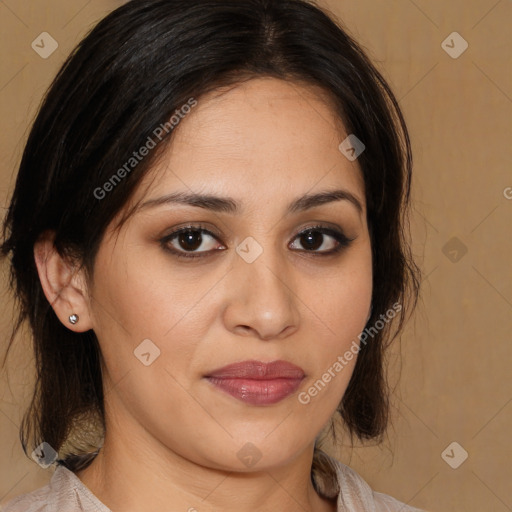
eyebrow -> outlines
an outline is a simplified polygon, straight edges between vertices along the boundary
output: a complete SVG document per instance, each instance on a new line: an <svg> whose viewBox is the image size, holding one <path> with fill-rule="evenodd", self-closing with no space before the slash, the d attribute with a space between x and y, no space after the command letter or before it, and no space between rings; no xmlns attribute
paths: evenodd
<svg viewBox="0 0 512 512"><path fill-rule="evenodd" d="M242 207L238 201L232 198L204 194L184 192L175 192L161 197L149 200L143 203L139 209L144 209L169 204L183 204L210 210L215 212L233 214L241 213ZM286 211L287 215L304 211L325 204L338 201L347 201L355 207L360 215L363 213L363 206L357 197L349 191L341 189L328 190L313 194L306 194L296 199L289 204Z"/></svg>

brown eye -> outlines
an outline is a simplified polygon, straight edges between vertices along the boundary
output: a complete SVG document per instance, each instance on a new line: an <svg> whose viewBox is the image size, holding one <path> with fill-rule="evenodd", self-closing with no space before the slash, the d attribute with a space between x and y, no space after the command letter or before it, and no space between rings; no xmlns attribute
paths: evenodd
<svg viewBox="0 0 512 512"><path fill-rule="evenodd" d="M214 251L226 249L218 240L217 236L205 228L198 226L188 226L175 231L159 241L164 249L179 258L197 258L206 257L212 255ZM292 243L290 248L306 253L311 253L312 256L327 256L336 253L349 246L354 239L347 238L342 232L322 226L315 226L307 229L298 234L295 238L298 242L299 247L295 246L296 242Z"/></svg>
<svg viewBox="0 0 512 512"><path fill-rule="evenodd" d="M300 241L301 245L309 251L310 250L314 251L323 245L325 235L317 231L308 231L303 233L300 237Z"/></svg>
<svg viewBox="0 0 512 512"><path fill-rule="evenodd" d="M203 240L200 231L187 231L178 234L176 239L179 246L185 250L195 251L199 247L201 246Z"/></svg>
<svg viewBox="0 0 512 512"><path fill-rule="evenodd" d="M202 257L211 252L219 249L218 245L222 245L218 243L215 235L204 228L188 227L176 231L166 236L160 242L164 248L178 257L193 258Z"/></svg>
<svg viewBox="0 0 512 512"><path fill-rule="evenodd" d="M300 233L296 238L303 248L303 252L310 252L317 255L324 255L336 253L345 247L349 246L354 239L347 238L342 232L321 226L317 226L308 229Z"/></svg>

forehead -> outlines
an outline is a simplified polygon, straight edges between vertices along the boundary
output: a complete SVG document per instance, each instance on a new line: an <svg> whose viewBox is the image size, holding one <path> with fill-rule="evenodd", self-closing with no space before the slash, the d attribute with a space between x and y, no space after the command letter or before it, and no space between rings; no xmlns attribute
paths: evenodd
<svg viewBox="0 0 512 512"><path fill-rule="evenodd" d="M158 192L171 192L175 190L199 192L237 197L241 203L254 206L262 201L278 203L317 189L344 188L357 196L364 206L364 181L357 161L350 161L337 149L347 134L332 102L322 89L302 84L271 78L256 78L225 89L217 90L198 99L198 105L182 119L172 135L172 140L148 175L148 187L142 187L145 197L154 195Z"/></svg>

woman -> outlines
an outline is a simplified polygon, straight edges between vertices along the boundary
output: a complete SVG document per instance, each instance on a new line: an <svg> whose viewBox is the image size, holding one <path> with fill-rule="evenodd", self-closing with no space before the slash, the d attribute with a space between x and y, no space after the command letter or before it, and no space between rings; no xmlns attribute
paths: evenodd
<svg viewBox="0 0 512 512"><path fill-rule="evenodd" d="M321 451L316 442L338 412L350 435L362 439L381 438L388 421L388 400L383 374L383 351L400 330L418 295L419 274L405 239L411 168L410 144L405 123L391 90L356 43L319 8L300 0L132 0L103 19L68 58L48 92L29 136L5 224L2 253L11 257L13 283L21 312L19 323L28 318L33 333L38 379L32 403L21 428L22 446L41 466L56 465L50 485L11 500L5 510L231 511L351 511L416 510L384 494L374 493L358 473Z"/></svg>

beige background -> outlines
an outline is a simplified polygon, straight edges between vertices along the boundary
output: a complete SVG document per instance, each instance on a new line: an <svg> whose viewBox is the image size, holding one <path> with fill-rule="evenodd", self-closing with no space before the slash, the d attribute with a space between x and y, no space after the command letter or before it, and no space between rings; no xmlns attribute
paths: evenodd
<svg viewBox="0 0 512 512"><path fill-rule="evenodd" d="M511 138L512 102L511 43L512 2L491 0L327 0L320 2L336 13L367 51L390 82L402 106L411 131L415 160L413 229L414 251L425 274L421 303L401 340L401 360L397 346L391 360L395 371L401 363L401 375L393 399L393 424L386 442L380 446L331 448L338 457L358 471L374 488L431 511L512 511L511 458L512 391L510 381L512 309L511 232L512 207ZM0 5L0 119L2 136L0 150L0 206L5 208L28 129L42 95L67 54L93 24L121 2L102 0L79 1L1 0ZM0 378L0 503L47 483L52 470L43 470L23 455L18 439L18 427L32 381L31 353L27 340L19 339ZM2 350L10 331L12 307L5 285L6 265L2 266L0 323ZM31 49L31 42L42 32L50 32L60 46L48 59L43 59ZM467 50L455 60L444 51L441 43L455 30L470 44ZM455 440L470 456L455 470L440 455ZM461 453L458 447L449 453L456 462Z"/></svg>

